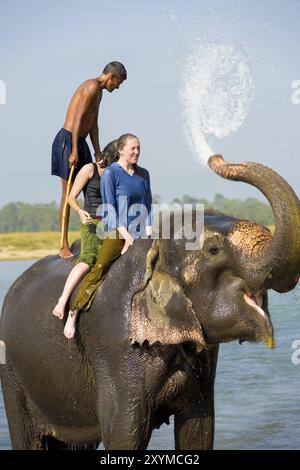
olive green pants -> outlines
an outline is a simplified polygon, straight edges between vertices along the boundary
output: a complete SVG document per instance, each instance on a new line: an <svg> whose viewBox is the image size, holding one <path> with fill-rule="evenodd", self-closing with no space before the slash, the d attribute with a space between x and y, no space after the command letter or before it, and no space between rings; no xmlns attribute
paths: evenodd
<svg viewBox="0 0 300 470"><path fill-rule="evenodd" d="M88 264L91 269L94 266L99 252L99 249L102 244L103 240L97 237L97 225L95 224L86 225L81 223L81 239L80 254L78 259L77 264L81 262Z"/></svg>
<svg viewBox="0 0 300 470"><path fill-rule="evenodd" d="M114 232L116 238L109 238L109 235L103 240L102 244L99 248L98 256L94 266L84 278L71 305L71 310L88 310L93 302L97 289L107 273L110 267L113 263L120 255L125 242L125 240L119 238L119 232Z"/></svg>

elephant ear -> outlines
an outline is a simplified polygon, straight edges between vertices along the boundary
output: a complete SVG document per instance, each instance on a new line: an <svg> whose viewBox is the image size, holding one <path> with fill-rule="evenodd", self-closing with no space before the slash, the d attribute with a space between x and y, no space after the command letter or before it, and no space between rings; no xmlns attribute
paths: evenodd
<svg viewBox="0 0 300 470"><path fill-rule="evenodd" d="M188 341L195 343L198 352L205 348L205 343L200 323L193 309L191 301L186 297L181 287L175 278L167 273L156 269L152 272L152 276L142 291L136 294L132 299L130 340L132 344L136 343L141 344L146 341L151 345L158 342L164 345L171 344L179 344Z"/></svg>

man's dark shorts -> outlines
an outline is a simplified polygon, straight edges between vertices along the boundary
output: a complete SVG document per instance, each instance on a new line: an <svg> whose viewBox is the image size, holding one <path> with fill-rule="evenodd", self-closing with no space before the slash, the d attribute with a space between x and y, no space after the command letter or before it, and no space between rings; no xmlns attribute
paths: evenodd
<svg viewBox="0 0 300 470"><path fill-rule="evenodd" d="M69 165L69 158L72 151L72 133L62 128L58 133L55 138L52 145L52 165L51 174L56 175L65 180L68 180L70 170ZM88 163L92 163L92 159L90 151L88 145L83 137L79 137L78 144L78 162L74 172L74 177L84 165Z"/></svg>

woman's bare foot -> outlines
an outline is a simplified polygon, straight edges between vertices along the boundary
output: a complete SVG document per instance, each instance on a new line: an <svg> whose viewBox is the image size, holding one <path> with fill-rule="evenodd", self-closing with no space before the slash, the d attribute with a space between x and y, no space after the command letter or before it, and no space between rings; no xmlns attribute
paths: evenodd
<svg viewBox="0 0 300 470"><path fill-rule="evenodd" d="M70 339L74 337L75 336L76 328L76 324L78 312L77 310L72 311L70 309L67 321L64 328L64 334L67 339Z"/></svg>
<svg viewBox="0 0 300 470"><path fill-rule="evenodd" d="M68 247L64 247L66 248L61 249L59 253L59 256L63 259L69 259L74 257L73 253L72 253Z"/></svg>
<svg viewBox="0 0 300 470"><path fill-rule="evenodd" d="M55 307L53 311L53 315L58 317L58 318L62 320L64 316L65 310L65 304L63 303L59 300Z"/></svg>

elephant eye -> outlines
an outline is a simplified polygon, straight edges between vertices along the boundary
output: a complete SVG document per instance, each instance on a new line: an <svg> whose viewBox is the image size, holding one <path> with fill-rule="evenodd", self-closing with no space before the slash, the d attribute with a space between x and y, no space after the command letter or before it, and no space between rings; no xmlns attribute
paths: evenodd
<svg viewBox="0 0 300 470"><path fill-rule="evenodd" d="M211 247L209 250L210 254L215 255L219 252L220 249L217 247Z"/></svg>

